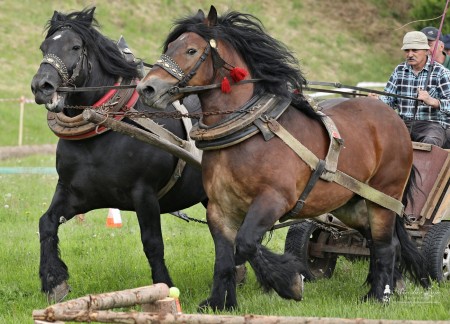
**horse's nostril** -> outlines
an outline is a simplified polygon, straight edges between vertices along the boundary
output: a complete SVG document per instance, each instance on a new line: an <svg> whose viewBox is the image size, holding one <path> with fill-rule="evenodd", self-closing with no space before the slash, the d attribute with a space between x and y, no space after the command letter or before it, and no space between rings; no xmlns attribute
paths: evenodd
<svg viewBox="0 0 450 324"><path fill-rule="evenodd" d="M153 94L154 92L155 94L155 89L151 86L147 86L143 88L143 93L147 96L149 96Z"/></svg>
<svg viewBox="0 0 450 324"><path fill-rule="evenodd" d="M40 85L40 89L44 92L54 92L56 90L54 86L51 83L45 82Z"/></svg>
<svg viewBox="0 0 450 324"><path fill-rule="evenodd" d="M155 89L152 86L143 84L139 84L137 87L137 91L140 95L145 96L151 96L155 93Z"/></svg>

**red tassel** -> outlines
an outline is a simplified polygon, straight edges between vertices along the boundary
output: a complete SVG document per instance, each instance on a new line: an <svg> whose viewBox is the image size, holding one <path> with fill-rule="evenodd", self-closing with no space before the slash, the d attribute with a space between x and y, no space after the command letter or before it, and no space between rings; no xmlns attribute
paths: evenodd
<svg viewBox="0 0 450 324"><path fill-rule="evenodd" d="M238 67L234 67L230 72L230 75L232 78L234 82L238 82L242 80L248 75L248 71L243 68Z"/></svg>
<svg viewBox="0 0 450 324"><path fill-rule="evenodd" d="M229 81L226 77L224 77L221 84L221 91L224 93L230 93L231 91L231 87Z"/></svg>

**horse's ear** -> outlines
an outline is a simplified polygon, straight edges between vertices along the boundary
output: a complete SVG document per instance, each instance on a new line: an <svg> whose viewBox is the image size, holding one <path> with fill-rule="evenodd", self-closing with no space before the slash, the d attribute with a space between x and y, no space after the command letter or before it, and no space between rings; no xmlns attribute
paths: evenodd
<svg viewBox="0 0 450 324"><path fill-rule="evenodd" d="M59 12L55 10L53 15L51 19L52 22L54 22L62 20L61 17L62 16Z"/></svg>
<svg viewBox="0 0 450 324"><path fill-rule="evenodd" d="M212 5L211 4L210 10L208 14L208 16L205 23L206 23L207 26L211 27L217 25L217 13L216 8Z"/></svg>
<svg viewBox="0 0 450 324"><path fill-rule="evenodd" d="M91 8L86 11L86 15L89 21L92 23L92 22L94 18L94 12L96 8L97 7L93 7Z"/></svg>
<svg viewBox="0 0 450 324"><path fill-rule="evenodd" d="M195 16L195 18L197 18L202 21L206 20L205 19L205 15L204 13L200 8Z"/></svg>

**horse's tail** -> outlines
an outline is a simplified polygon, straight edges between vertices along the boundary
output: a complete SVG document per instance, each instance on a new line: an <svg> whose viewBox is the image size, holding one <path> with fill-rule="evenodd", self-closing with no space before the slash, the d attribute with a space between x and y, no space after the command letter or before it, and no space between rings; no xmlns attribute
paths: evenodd
<svg viewBox="0 0 450 324"><path fill-rule="evenodd" d="M428 272L426 259L416 245L412 240L406 229L404 218L398 215L396 216L396 231L401 247L401 259L400 272L407 272L412 276L413 281L421 285L425 288L430 287L430 277ZM417 185L417 180L420 175L419 170L413 165L402 199L405 209L408 204L414 205L413 195L415 190L421 190Z"/></svg>
<svg viewBox="0 0 450 324"><path fill-rule="evenodd" d="M430 277L427 266L427 262L425 258L421 252L412 240L407 231L404 223L404 219L397 215L396 220L396 232L400 243L401 249L401 258L400 271L409 273L413 281L418 284L425 288L430 288Z"/></svg>
<svg viewBox="0 0 450 324"><path fill-rule="evenodd" d="M421 180L420 173L416 166L413 163L412 168L403 194L402 201L402 202L405 207L410 203L413 208L414 200L413 198L414 192L418 190L421 191L417 184L417 179Z"/></svg>

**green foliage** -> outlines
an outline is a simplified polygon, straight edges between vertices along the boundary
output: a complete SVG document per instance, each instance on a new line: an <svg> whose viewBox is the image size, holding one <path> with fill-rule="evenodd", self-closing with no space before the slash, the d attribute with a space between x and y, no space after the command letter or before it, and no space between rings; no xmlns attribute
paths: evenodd
<svg viewBox="0 0 450 324"><path fill-rule="evenodd" d="M446 3L446 1L440 0L414 0L414 4L412 7L410 14L413 20L427 20L417 22L414 26L415 30L420 30L425 27L432 26L438 28L440 27L441 20L441 16L443 15ZM450 33L450 16L449 18L450 12L447 10L446 18L443 25L441 33L446 34Z"/></svg>

